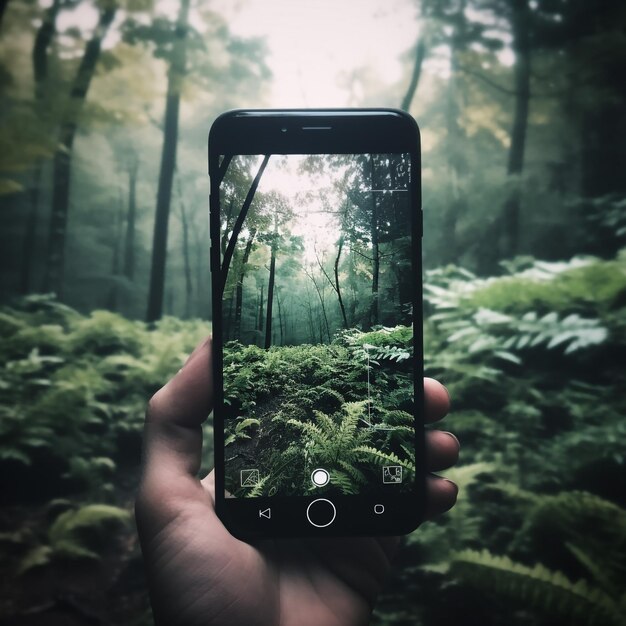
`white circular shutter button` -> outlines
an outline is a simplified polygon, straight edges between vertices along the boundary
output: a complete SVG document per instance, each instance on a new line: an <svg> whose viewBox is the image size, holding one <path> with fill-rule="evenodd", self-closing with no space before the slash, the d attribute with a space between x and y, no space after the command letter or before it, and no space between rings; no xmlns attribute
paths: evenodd
<svg viewBox="0 0 626 626"><path fill-rule="evenodd" d="M311 480L313 484L317 487L322 487L328 484L330 480L330 475L328 471L322 468L316 468L311 474Z"/></svg>

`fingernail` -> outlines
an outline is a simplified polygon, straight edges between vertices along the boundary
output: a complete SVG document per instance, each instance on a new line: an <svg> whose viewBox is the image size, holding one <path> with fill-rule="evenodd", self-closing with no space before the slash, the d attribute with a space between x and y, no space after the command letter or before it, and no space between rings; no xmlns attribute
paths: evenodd
<svg viewBox="0 0 626 626"><path fill-rule="evenodd" d="M458 447L459 450L461 446L459 439L452 433L447 431L443 431L442 430L443 434L447 435L453 439L456 443Z"/></svg>
<svg viewBox="0 0 626 626"><path fill-rule="evenodd" d="M455 497L458 496L459 488L457 484L452 481L448 479L444 479L445 481L453 486L455 491Z"/></svg>

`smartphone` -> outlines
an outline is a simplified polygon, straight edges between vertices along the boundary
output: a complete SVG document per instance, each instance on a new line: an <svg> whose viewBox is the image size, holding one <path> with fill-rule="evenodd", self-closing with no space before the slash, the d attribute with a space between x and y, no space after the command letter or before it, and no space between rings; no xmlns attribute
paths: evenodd
<svg viewBox="0 0 626 626"><path fill-rule="evenodd" d="M420 144L417 124L407 113L390 109L234 110L217 117L209 132L210 217L215 398L214 416L217 514L232 534L240 538L397 535L417 528L425 507L425 478L423 413Z"/></svg>

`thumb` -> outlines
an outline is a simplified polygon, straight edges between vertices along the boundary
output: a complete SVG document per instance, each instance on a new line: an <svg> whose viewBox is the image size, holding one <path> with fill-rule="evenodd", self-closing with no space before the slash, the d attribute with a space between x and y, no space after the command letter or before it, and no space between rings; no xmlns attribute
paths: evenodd
<svg viewBox="0 0 626 626"><path fill-rule="evenodd" d="M196 348L183 367L165 386L155 393L149 402L145 420L142 483L150 483L154 481L162 486L181 476L195 477L200 468L202 443L202 426L213 406L213 382L211 362L211 338L207 338Z"/></svg>

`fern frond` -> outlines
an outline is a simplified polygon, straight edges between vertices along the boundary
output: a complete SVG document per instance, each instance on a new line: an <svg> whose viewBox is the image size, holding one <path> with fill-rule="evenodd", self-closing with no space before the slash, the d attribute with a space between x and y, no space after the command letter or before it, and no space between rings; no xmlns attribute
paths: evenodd
<svg viewBox="0 0 626 626"><path fill-rule="evenodd" d="M252 489L246 492L246 497L259 497L263 495L263 490L269 478L269 475L266 475L259 480Z"/></svg>
<svg viewBox="0 0 626 626"><path fill-rule="evenodd" d="M400 459L398 456L391 452L384 452L373 447L369 446L357 446L354 451L370 457L378 464L382 466L384 464L400 465L405 468L413 472L416 470L414 464L407 460Z"/></svg>
<svg viewBox="0 0 626 626"><path fill-rule="evenodd" d="M565 546L573 555L587 570L591 575L594 581L601 587L606 590L611 590L611 597L617 597L618 591L615 585L615 581L611 577L606 569L581 548L566 541Z"/></svg>
<svg viewBox="0 0 626 626"><path fill-rule="evenodd" d="M83 531L87 531L91 534L106 534L112 525L118 526L127 524L130 520L130 514L126 509L104 504L90 504L75 510L66 511L60 515L50 528L49 533L50 542L54 546L60 542L72 539Z"/></svg>
<svg viewBox="0 0 626 626"><path fill-rule="evenodd" d="M336 430L337 426L333 420L329 416L322 412L314 409L313 413L315 417L317 423L321 428L324 433L330 435Z"/></svg>
<svg viewBox="0 0 626 626"><path fill-rule="evenodd" d="M333 470L330 472L331 476L331 483L335 486L339 487L344 495L352 495L357 493L358 489L349 476L344 472L340 470Z"/></svg>
<svg viewBox="0 0 626 626"><path fill-rule="evenodd" d="M286 421L287 423L297 428L310 436L317 445L326 445L329 439L326 433L317 425L311 422L304 422L293 418Z"/></svg>
<svg viewBox="0 0 626 626"><path fill-rule="evenodd" d="M349 463L343 460L339 460L338 463L341 468L348 474L355 483L360 484L365 484L366 480L364 474L358 469Z"/></svg>
<svg viewBox="0 0 626 626"><path fill-rule="evenodd" d="M468 584L490 593L494 592L523 603L537 609L569 620L573 623L591 626L616 626L623 623L618 606L600 587L591 587L584 581L572 582L563 573L550 570L539 564L529 567L513 561L505 556L496 556L486 551L479 552L466 550L453 557L451 564L451 573Z"/></svg>

